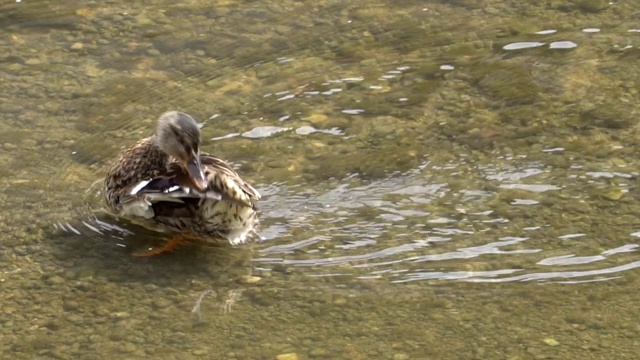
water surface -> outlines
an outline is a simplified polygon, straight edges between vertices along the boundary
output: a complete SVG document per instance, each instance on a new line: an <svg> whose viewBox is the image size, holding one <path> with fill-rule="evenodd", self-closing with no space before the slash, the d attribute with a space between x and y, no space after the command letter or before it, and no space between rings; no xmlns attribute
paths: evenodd
<svg viewBox="0 0 640 360"><path fill-rule="evenodd" d="M0 74L0 169L4 210L0 216L0 357L10 359L276 359L635 359L639 330L635 291L640 284L638 266L637 141L640 26L632 3L588 0L571 2L481 1L392 2L195 0L138 2L24 1L0 4ZM131 258L130 252L162 242L163 236L101 216L100 181L120 150L154 131L156 116L167 110L186 111L203 123L203 149L229 160L261 191L262 241L247 246L210 248L192 247L152 259Z"/></svg>

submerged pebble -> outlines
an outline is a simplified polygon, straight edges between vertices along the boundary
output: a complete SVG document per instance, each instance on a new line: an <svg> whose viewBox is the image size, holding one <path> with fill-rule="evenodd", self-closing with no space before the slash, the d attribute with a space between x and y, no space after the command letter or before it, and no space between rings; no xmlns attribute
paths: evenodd
<svg viewBox="0 0 640 360"><path fill-rule="evenodd" d="M297 354L298 353L283 353L285 354L280 354L276 356L276 360L298 360L299 358Z"/></svg>
<svg viewBox="0 0 640 360"><path fill-rule="evenodd" d="M254 284L260 282L262 278L260 277L247 275L242 277L242 282L249 284Z"/></svg>

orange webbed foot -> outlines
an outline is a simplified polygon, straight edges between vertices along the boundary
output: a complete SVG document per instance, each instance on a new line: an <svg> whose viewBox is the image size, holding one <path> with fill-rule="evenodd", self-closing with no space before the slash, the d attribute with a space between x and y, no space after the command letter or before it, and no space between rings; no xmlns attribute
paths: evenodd
<svg viewBox="0 0 640 360"><path fill-rule="evenodd" d="M138 257L149 257L172 251L180 245L189 242L188 238L182 235L176 235L169 239L163 246L156 248L152 248L147 250L135 252L134 251L133 256Z"/></svg>

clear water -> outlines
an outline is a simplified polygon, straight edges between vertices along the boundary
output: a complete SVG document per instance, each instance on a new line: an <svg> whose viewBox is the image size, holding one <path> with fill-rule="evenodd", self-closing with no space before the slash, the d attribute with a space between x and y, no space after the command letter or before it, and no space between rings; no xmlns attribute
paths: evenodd
<svg viewBox="0 0 640 360"><path fill-rule="evenodd" d="M640 27L633 2L417 1L232 1L24 1L0 4L0 47L0 171L3 185L0 224L0 358L15 359L391 359L635 359L640 329L635 294L639 284L637 177L638 102ZM99 182L120 150L153 132L156 116L167 110L183 110L203 122L203 149L228 160L264 194L261 208L263 242L235 248L191 247L151 259L131 258L130 251L162 243L163 236L100 216Z"/></svg>

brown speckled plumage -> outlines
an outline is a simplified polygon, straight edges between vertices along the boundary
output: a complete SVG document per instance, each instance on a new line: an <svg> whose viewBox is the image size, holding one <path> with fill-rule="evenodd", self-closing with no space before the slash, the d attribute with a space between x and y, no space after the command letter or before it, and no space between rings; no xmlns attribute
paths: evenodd
<svg viewBox="0 0 640 360"><path fill-rule="evenodd" d="M154 230L184 233L213 241L225 239L234 244L244 243L256 235L259 224L256 212L255 202L260 199L260 194L237 174L228 163L211 155L199 152L199 131L195 122L191 117L183 113L169 112L160 117L157 134L141 140L123 152L109 172L104 182L104 193L108 205L115 213ZM193 176L193 167L186 166L190 156L199 158L198 164L206 181L207 190L199 189Z"/></svg>

